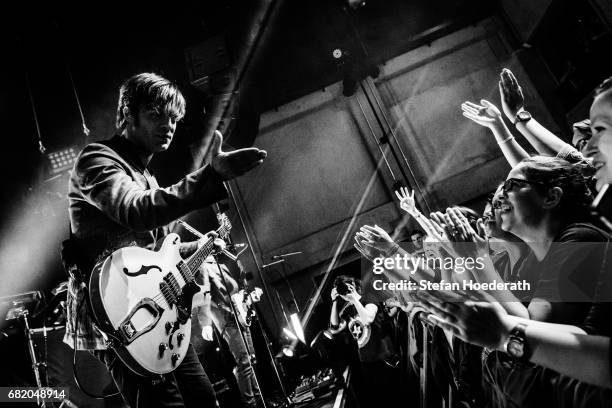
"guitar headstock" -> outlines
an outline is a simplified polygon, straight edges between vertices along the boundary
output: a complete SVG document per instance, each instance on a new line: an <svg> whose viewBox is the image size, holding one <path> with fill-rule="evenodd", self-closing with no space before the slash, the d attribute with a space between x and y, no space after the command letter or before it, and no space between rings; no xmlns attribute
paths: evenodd
<svg viewBox="0 0 612 408"><path fill-rule="evenodd" d="M228 238L229 236L229 232L231 231L232 227L231 223L228 216L224 213L220 212L215 215L217 215L217 219L220 227L219 227L218 231L220 238L224 239L224 240Z"/></svg>

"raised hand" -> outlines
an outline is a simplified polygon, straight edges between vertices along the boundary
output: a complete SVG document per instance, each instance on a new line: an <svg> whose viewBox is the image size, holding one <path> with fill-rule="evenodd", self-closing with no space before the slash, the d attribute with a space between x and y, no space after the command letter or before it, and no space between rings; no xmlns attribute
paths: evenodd
<svg viewBox="0 0 612 408"><path fill-rule="evenodd" d="M475 244L475 248L480 255L484 256L488 254L489 246L486 234L480 235L473 228L469 221L461 211L457 208L452 207L447 209L447 214L459 232L458 242L471 242ZM482 231L483 229L482 220L479 220L477 228Z"/></svg>
<svg viewBox="0 0 612 408"><path fill-rule="evenodd" d="M400 202L400 207L409 214L415 216L419 211L416 207L414 196L414 190L410 193L407 187L401 187L400 189L395 191L395 193L398 198Z"/></svg>
<svg viewBox="0 0 612 408"><path fill-rule="evenodd" d="M359 243L363 248L368 248L379 256L390 256L393 249L397 247L397 245L385 230L375 225L373 226L364 225L356 235Z"/></svg>
<svg viewBox="0 0 612 408"><path fill-rule="evenodd" d="M364 239L358 232L355 236L353 245L355 249L356 249L367 259L371 261L380 256L380 252L371 247L365 245L360 242Z"/></svg>
<svg viewBox="0 0 612 408"><path fill-rule="evenodd" d="M486 100L482 99L479 105L469 101L464 102L461 106L464 116L469 119L482 126L490 128L498 126L503 123L500 110L492 103Z"/></svg>
<svg viewBox="0 0 612 408"><path fill-rule="evenodd" d="M355 286L351 284L347 284L348 289L348 293L344 295L340 295L344 300L353 304L357 302L361 299L361 295L359 295L356 291Z"/></svg>
<svg viewBox="0 0 612 408"><path fill-rule="evenodd" d="M435 241L440 242L445 242L450 240L450 239L446 232L446 228L447 228L443 213L437 211L430 214L429 222L431 226L431 231L428 231L428 235L430 232Z"/></svg>
<svg viewBox="0 0 612 408"><path fill-rule="evenodd" d="M419 292L417 296L422 306L435 315L431 321L443 328L449 330L455 335L464 341L477 345L494 349L501 349L506 341L509 332L509 328L505 321L507 316L506 311L496 302L477 301L468 299L462 302L458 301L449 301L438 294L430 292L426 293Z"/></svg>
<svg viewBox="0 0 612 408"><path fill-rule="evenodd" d="M499 88L503 111L507 118L514 123L515 122L517 113L524 108L524 98L522 89L513 73L505 67L500 74Z"/></svg>
<svg viewBox="0 0 612 408"><path fill-rule="evenodd" d="M331 297L332 301L335 301L339 295L337 291L336 287L333 287L331 291Z"/></svg>
<svg viewBox="0 0 612 408"><path fill-rule="evenodd" d="M223 138L220 132L215 131L212 148L212 157L211 164L216 173L224 180L230 180L239 176L247 172L253 168L261 164L267 156L267 152L256 148L244 148L229 152L223 152L221 149Z"/></svg>

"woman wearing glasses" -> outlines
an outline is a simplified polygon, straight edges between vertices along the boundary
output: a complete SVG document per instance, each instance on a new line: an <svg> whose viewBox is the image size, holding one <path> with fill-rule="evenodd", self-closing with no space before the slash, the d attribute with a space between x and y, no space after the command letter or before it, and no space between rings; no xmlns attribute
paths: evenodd
<svg viewBox="0 0 612 408"><path fill-rule="evenodd" d="M463 302L453 303L441 301L443 297L439 293L434 296L424 295L423 301L429 309L439 317L439 324L461 338L472 343L506 352L518 361L534 363L591 384L612 389L612 356L610 334L609 330L599 330L607 336L586 335L578 331L573 331L571 327L518 319L510 315L498 304L481 299L470 299ZM594 160L598 190L612 182L612 98L612 77L602 83L598 89L591 110L591 124L593 131L593 143L597 148ZM612 287L610 280L610 260L601 267L601 276L596 300L603 302L592 305L587 322L609 320L609 302L612 298ZM599 405L605 404L605 398L600 398ZM583 387L581 396L588 394ZM591 323L586 327L593 327ZM597 395L610 395L602 393Z"/></svg>
<svg viewBox="0 0 612 408"><path fill-rule="evenodd" d="M603 260L603 246L592 243L607 241L607 234L589 223L589 205L593 197L586 184L582 166L557 158L538 156L524 159L511 171L495 199L494 208L497 226L521 239L531 250L517 270L518 279L525 280L530 283L530 290L520 294L502 290L494 293L496 299L502 301L503 313L513 315L516 320L548 322L555 323L566 332L585 333L580 327L587 316L593 299L599 271ZM501 355L494 355L488 366L494 370L493 378L507 399L518 406L545 406L551 394L550 379L553 374L538 367L528 367L513 364L512 360ZM451 242L443 245L455 245L453 241L466 242L464 231L470 229L466 219L453 209L449 209L443 218L439 217L431 222L439 221ZM474 274L479 281L502 280L491 262L487 269ZM444 307L454 308L453 302L445 301ZM475 234L471 236L475 242L480 239ZM466 248L457 244L457 251ZM372 242L361 242L367 246ZM374 233L371 239L377 240Z"/></svg>
<svg viewBox="0 0 612 408"><path fill-rule="evenodd" d="M518 278L530 282L530 291L519 298L530 300L525 306L517 303L503 305L508 312L520 318L567 325L564 330L585 333L581 328L587 317L595 292L598 277L604 257L604 246L595 243L607 241L607 234L589 223L589 205L593 197L585 182L582 167L558 158L536 156L524 159L512 169L502 187L502 191L494 205L501 229L518 237L529 247L530 252L518 269ZM492 377L507 399L521 406L534 406L546 404L553 392L550 385L555 374L540 367L516 364L504 354L494 354L487 363L493 373Z"/></svg>
<svg viewBox="0 0 612 408"><path fill-rule="evenodd" d="M528 248L526 247L525 243L513 234L501 229L500 203L500 199L503 193L503 183L497 189L485 206L482 217L482 225L489 244L489 248L494 265L499 274L505 282L515 282L519 280L518 274L518 270L527 253Z"/></svg>

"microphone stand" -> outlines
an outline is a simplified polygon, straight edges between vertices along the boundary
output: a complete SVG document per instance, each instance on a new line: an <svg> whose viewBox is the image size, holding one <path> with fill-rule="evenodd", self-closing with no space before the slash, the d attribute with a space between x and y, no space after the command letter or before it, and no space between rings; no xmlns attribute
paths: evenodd
<svg viewBox="0 0 612 408"><path fill-rule="evenodd" d="M288 407L294 405L288 395L281 375L278 367L276 359L270 347L270 343L268 337L262 327L261 323L258 319L258 325L266 343L266 347L275 375L280 386L284 402L282 407ZM262 265L262 270L274 265L285 262L285 258L282 258L271 262L267 264ZM284 312L283 306L279 296L278 291L275 290L282 311ZM285 313L285 319L287 323L288 321L287 317ZM263 273L262 278L263 280Z"/></svg>
<svg viewBox="0 0 612 408"><path fill-rule="evenodd" d="M234 319L236 325L240 334L243 345L247 353L250 367L252 371L255 382L259 390L259 397L262 403L263 408L267 408L267 404L263 395L254 365L253 365L251 356L254 355L253 350L251 350L246 339L245 329L240 323L235 305L231 298L232 293L227 293L228 300ZM200 238L204 238L206 236L180 219L179 223L185 227L190 232ZM215 254L214 259L222 281L227 290L229 287L227 280ZM233 261L237 261L237 256L233 254L226 249L220 251Z"/></svg>
<svg viewBox="0 0 612 408"><path fill-rule="evenodd" d="M234 319L241 337L242 342L245 349L249 358L248 359L250 367L252 371L255 382L259 390L259 397L262 403L263 408L267 408L267 404L263 395L259 380L251 357L255 355L254 350L251 350L247 341L245 332L249 329L242 326L238 318L238 313L234 304L231 298L231 294L228 294L229 298L228 300L231 308ZM229 288L226 278L223 271L220 266L220 265L216 255L214 258L222 280L226 288Z"/></svg>
<svg viewBox="0 0 612 408"><path fill-rule="evenodd" d="M293 288L287 278L286 267L286 257L297 255L302 253L301 251L293 252L282 254L272 256L272 260L277 260L261 267L264 268L278 263L282 263L281 269L279 269L281 277L285 284L288 288L292 299L296 307L298 314L300 311L299 306L293 290Z"/></svg>

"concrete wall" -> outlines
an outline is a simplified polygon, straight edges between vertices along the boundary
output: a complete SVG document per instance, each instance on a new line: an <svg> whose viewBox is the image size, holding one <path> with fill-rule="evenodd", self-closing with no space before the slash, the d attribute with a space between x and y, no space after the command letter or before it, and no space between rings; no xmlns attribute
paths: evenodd
<svg viewBox="0 0 612 408"><path fill-rule="evenodd" d="M521 42L528 42L531 35L537 27L553 0L501 0L501 6L516 34Z"/></svg>
<svg viewBox="0 0 612 408"><path fill-rule="evenodd" d="M262 270L262 265L271 262L274 255L298 251L303 253L288 258L282 270L279 264L264 269L263 274L272 304L276 304L276 314L282 320L275 289L285 303L290 297L287 285L281 278L285 272L302 309L314 289L313 278L336 266L359 259L357 252L352 249L352 237L361 225L375 223L391 232L400 222L402 216L392 192L395 183L400 182L416 188L422 209L444 209L447 205L470 201L491 191L506 175L509 168L489 131L462 117L460 106L465 100L478 101L485 97L499 106L497 81L501 67L508 66L516 73L523 87L531 112L545 123L552 122L527 76L513 56L501 28L492 20L487 20L386 62L379 78L363 80L354 96L343 97L340 83L263 114L256 145L267 150L270 156L265 164L232 184L232 191L255 254L244 259L247 269ZM385 133L389 135L398 161L387 150L385 155L376 141Z"/></svg>

